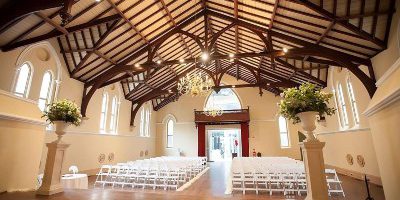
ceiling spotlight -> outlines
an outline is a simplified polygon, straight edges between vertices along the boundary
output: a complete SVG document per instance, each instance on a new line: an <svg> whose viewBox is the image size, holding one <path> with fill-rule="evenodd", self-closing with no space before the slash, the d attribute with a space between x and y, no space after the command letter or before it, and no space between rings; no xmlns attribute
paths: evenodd
<svg viewBox="0 0 400 200"><path fill-rule="evenodd" d="M205 53L202 53L201 58L203 61L207 61L209 57L209 56L207 52L203 52Z"/></svg>
<svg viewBox="0 0 400 200"><path fill-rule="evenodd" d="M235 59L230 59L230 62L233 62L234 60Z"/></svg>
<svg viewBox="0 0 400 200"><path fill-rule="evenodd" d="M235 57L234 56L234 54L230 53L229 56L231 58Z"/></svg>
<svg viewBox="0 0 400 200"><path fill-rule="evenodd" d="M237 86L233 85L232 84L232 88L235 88Z"/></svg>
<svg viewBox="0 0 400 200"><path fill-rule="evenodd" d="M95 0L96 2L100 2L102 0Z"/></svg>
<svg viewBox="0 0 400 200"><path fill-rule="evenodd" d="M270 83L267 83L267 86L270 86Z"/></svg>
<svg viewBox="0 0 400 200"><path fill-rule="evenodd" d="M140 68L140 64L136 63L134 66L138 68L139 66Z"/></svg>
<svg viewBox="0 0 400 200"><path fill-rule="evenodd" d="M170 89L167 91L170 93L172 93L172 90Z"/></svg>
<svg viewBox="0 0 400 200"><path fill-rule="evenodd" d="M180 63L184 63L186 61L184 59L180 59L179 61Z"/></svg>
<svg viewBox="0 0 400 200"><path fill-rule="evenodd" d="M287 48L283 48L283 52L286 53L288 52L288 49Z"/></svg>
<svg viewBox="0 0 400 200"><path fill-rule="evenodd" d="M157 63L158 65L161 64L161 60L158 60Z"/></svg>

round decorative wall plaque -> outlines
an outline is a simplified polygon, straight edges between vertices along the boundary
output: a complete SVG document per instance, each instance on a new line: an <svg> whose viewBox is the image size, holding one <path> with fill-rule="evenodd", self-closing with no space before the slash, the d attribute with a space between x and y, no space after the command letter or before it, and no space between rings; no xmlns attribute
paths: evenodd
<svg viewBox="0 0 400 200"><path fill-rule="evenodd" d="M98 161L99 163L103 163L105 160L105 154L101 153L98 157Z"/></svg>
<svg viewBox="0 0 400 200"><path fill-rule="evenodd" d="M109 153L108 157L108 161L111 162L114 160L114 153Z"/></svg>
<svg viewBox="0 0 400 200"><path fill-rule="evenodd" d="M357 155L357 162L360 167L364 167L365 165L365 161L363 156L359 155Z"/></svg>
<svg viewBox="0 0 400 200"><path fill-rule="evenodd" d="M353 156L351 154L347 154L346 157L347 162L349 165L353 165L354 161Z"/></svg>

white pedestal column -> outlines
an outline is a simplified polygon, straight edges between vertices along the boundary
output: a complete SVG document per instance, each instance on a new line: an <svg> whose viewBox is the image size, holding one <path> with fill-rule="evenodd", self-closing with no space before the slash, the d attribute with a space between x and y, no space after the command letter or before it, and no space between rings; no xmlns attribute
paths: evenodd
<svg viewBox="0 0 400 200"><path fill-rule="evenodd" d="M312 141L307 141L299 144L302 148L307 180L307 195L306 200L328 200L328 191L326 179L324 161L323 154L322 150L325 145L325 142L321 142L317 140Z"/></svg>
<svg viewBox="0 0 400 200"><path fill-rule="evenodd" d="M63 188L61 184L62 167L65 153L67 148L69 147L69 144L62 143L57 140L53 142L46 144L48 150L45 168L43 180L41 187L38 189L37 194L40 195L50 195L58 193L63 192Z"/></svg>

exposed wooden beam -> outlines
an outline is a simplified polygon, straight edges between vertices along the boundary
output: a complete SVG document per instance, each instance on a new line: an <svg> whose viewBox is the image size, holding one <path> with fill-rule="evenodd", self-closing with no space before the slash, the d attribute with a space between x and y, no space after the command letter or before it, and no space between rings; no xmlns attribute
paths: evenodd
<svg viewBox="0 0 400 200"><path fill-rule="evenodd" d="M375 38L368 33L349 23L348 20L339 20L341 21L337 21L337 23L356 34L360 36L364 39L373 43L379 46L384 49L386 49L386 45L383 41L378 39L379 38ZM323 9L311 2L307 0L292 0L294 1L328 18L329 20L334 21L336 17L331 13Z"/></svg>
<svg viewBox="0 0 400 200"><path fill-rule="evenodd" d="M46 22L52 26L56 29L64 34L69 34L69 33L65 28L60 25L59 26L56 22L49 18L47 16L40 12L36 12L35 15L39 17Z"/></svg>
<svg viewBox="0 0 400 200"><path fill-rule="evenodd" d="M270 22L268 26L269 26L269 29L272 29L273 28L273 24L275 17L279 4L279 0L275 0L274 6L271 17Z"/></svg>
<svg viewBox="0 0 400 200"><path fill-rule="evenodd" d="M10 43L3 46L0 48L4 51L9 51L16 48L28 45L42 41L57 37L64 35L65 34L59 31L51 31L49 33L35 37L20 41L14 43ZM121 17L118 15L112 15L107 17L92 21L71 27L65 29L70 33L70 34L74 32L80 31L92 27L111 22L118 20Z"/></svg>

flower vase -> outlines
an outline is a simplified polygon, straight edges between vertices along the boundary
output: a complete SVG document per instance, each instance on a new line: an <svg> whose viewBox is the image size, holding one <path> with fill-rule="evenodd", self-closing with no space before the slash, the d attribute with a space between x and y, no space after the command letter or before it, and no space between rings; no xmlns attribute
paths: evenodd
<svg viewBox="0 0 400 200"><path fill-rule="evenodd" d="M53 124L54 124L55 132L56 133L58 138L55 142L57 142L57 143L61 142L61 140L63 136L66 132L65 131L66 129L70 124L63 121L54 121Z"/></svg>
<svg viewBox="0 0 400 200"><path fill-rule="evenodd" d="M316 128L316 120L318 113L319 112L312 111L308 111L306 112L302 112L297 114L297 115L300 119L301 122L300 123L304 131L306 131L307 135L307 137L306 141L318 141L318 139L314 136L313 132Z"/></svg>

